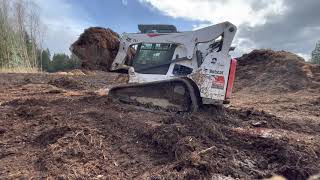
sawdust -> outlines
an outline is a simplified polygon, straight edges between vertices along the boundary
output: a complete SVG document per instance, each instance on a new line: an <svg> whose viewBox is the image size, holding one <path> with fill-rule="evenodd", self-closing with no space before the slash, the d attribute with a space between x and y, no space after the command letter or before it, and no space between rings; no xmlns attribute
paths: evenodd
<svg viewBox="0 0 320 180"><path fill-rule="evenodd" d="M104 89L114 83L119 83L127 79L111 74L97 73L85 76L51 75L32 74L34 75L14 74L14 81L7 83L9 79L13 78L11 74L1 74L0 101L0 179L8 178L15 179L24 178L99 179L210 179L219 178L230 179L234 178L251 179L267 178L277 174L282 175L290 179L304 179L320 171L319 119L312 123L302 120L306 117L300 114L300 121L292 121L288 118L278 116L259 109L259 94L253 98L258 102L250 107L240 104L236 107L232 106L228 108L205 106L200 112L191 114L146 110L125 104L120 104L111 100L103 93L99 94L99 89ZM302 99L300 104L309 104L318 107L319 97L312 99ZM56 79L59 83L63 77L68 83L62 86L58 83L52 84ZM273 106L284 109L295 107L290 104L278 107L276 102ZM64 91L53 93L46 93L54 87ZM300 112L313 112L317 110L300 108ZM79 92L78 96L70 96L69 93ZM69 88L70 78L75 85ZM246 98L239 95L239 99L244 102ZM24 78L28 78L27 84ZM270 132L275 136L269 136Z"/></svg>
<svg viewBox="0 0 320 180"><path fill-rule="evenodd" d="M308 89L315 90L319 91L320 87L320 66L311 64L305 62L304 59L292 53L284 51L260 50L255 50L247 54L245 54L241 57L237 58L238 64L236 75L236 82L235 91L245 90L258 92L261 91L267 91L273 93L282 93L295 92Z"/></svg>

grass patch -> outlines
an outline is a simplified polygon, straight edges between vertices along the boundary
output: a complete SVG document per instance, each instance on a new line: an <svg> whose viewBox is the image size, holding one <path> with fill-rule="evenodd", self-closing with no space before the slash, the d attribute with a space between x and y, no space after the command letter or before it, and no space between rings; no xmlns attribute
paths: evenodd
<svg viewBox="0 0 320 180"><path fill-rule="evenodd" d="M0 67L0 73L38 73L39 71L39 69L34 67L22 67L6 68Z"/></svg>

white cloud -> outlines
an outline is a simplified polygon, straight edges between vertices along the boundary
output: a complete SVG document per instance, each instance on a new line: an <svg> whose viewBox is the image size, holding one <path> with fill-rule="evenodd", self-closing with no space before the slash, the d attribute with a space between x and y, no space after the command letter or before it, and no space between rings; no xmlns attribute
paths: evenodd
<svg viewBox="0 0 320 180"><path fill-rule="evenodd" d="M305 59L305 61L311 61L311 55L302 53L297 53L297 55L298 55Z"/></svg>
<svg viewBox="0 0 320 180"><path fill-rule="evenodd" d="M126 0L122 0L122 4L126 6L128 5L128 1Z"/></svg>
<svg viewBox="0 0 320 180"><path fill-rule="evenodd" d="M255 42L248 38L238 37L236 37L234 41L234 44L236 48L236 51L232 54L236 56L236 57L241 56L242 53L247 53L252 51L256 47L258 46L255 43Z"/></svg>
<svg viewBox="0 0 320 180"><path fill-rule="evenodd" d="M254 27L261 26L267 23L269 19L275 17L283 15L287 9L283 0L196 0L174 0L176 1L168 0L138 0L143 4L147 4L154 9L156 9L168 16L175 18L182 18L195 21L200 21L200 24L193 25L193 30L222 22L228 21L239 27L240 32L242 25L249 27ZM247 37L243 37L235 36L234 44L237 48L233 54L237 55L241 55L242 53L250 51L259 46Z"/></svg>
<svg viewBox="0 0 320 180"><path fill-rule="evenodd" d="M64 0L33 0L40 8L40 16L42 21L46 27L44 38L44 48L49 48L52 54L55 53L65 53L70 54L69 48L72 43L76 40L83 31L85 29L93 25L89 22L89 18L86 18L84 12L81 12L81 16L76 16L72 13L77 11L72 4L68 3L68 1Z"/></svg>
<svg viewBox="0 0 320 180"><path fill-rule="evenodd" d="M205 21L206 22L217 23L225 21L229 21L236 25L247 24L251 26L261 25L265 23L268 19L268 17L273 16L280 15L284 13L286 9L283 0L197 0L199 1L191 0L174 0L176 1L168 0L138 0L142 3L146 3L159 10L165 14L172 17L177 18L185 18L191 20ZM257 4L261 4L262 8L256 8Z"/></svg>
<svg viewBox="0 0 320 180"><path fill-rule="evenodd" d="M207 27L214 24L210 23L200 23L202 24L193 25L193 30L197 30L202 28Z"/></svg>

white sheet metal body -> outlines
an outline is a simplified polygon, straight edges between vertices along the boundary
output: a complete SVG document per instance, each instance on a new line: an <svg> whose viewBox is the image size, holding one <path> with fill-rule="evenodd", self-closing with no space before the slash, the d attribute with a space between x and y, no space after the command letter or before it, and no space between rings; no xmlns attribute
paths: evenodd
<svg viewBox="0 0 320 180"><path fill-rule="evenodd" d="M191 74L185 76L194 81L200 90L200 95L205 103L211 104L213 102L225 100L227 86L231 59L229 53L232 41L235 35L237 28L232 24L228 22L224 22L194 31L181 32L175 33L159 33L153 34L131 33L129 34L125 33L121 36L119 51L112 65L111 70L125 69L129 69L129 83L138 83L158 81L181 77L173 74L173 69L176 63L193 69ZM143 74L135 72L133 67L129 67L124 64L128 48L132 45L139 44L142 43L168 43L177 45L172 59L173 61L165 75L153 74ZM219 51L210 51L209 45L221 37L222 45ZM202 63L199 67L196 52L199 51L204 55L202 59ZM175 62L174 60L177 55L180 57L185 57L185 60Z"/></svg>

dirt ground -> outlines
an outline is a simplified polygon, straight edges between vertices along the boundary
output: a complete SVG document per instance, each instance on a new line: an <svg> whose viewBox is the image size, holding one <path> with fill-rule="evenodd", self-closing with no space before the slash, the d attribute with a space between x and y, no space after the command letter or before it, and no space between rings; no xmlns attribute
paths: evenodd
<svg viewBox="0 0 320 180"><path fill-rule="evenodd" d="M258 179L270 177L275 174L283 175L289 179L305 179L320 171L320 92L299 91L280 95L264 92L251 92L245 89L236 91L228 107L203 107L201 111L196 113L177 113L148 109L115 102L107 97L105 88L127 81L125 75L102 72L88 72L81 74L0 74L0 179L38 178L61 179L217 179Z"/></svg>

